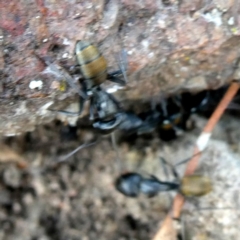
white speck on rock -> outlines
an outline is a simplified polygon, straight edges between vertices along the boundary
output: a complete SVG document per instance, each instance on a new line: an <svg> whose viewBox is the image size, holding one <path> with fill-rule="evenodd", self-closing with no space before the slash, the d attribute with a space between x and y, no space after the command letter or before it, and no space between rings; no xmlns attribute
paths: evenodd
<svg viewBox="0 0 240 240"><path fill-rule="evenodd" d="M160 19L159 18L158 23L159 28L164 29L166 28L166 22L164 20Z"/></svg>
<svg viewBox="0 0 240 240"><path fill-rule="evenodd" d="M70 43L69 39L65 38L63 40L63 45L70 45Z"/></svg>
<svg viewBox="0 0 240 240"><path fill-rule="evenodd" d="M151 51L148 55L149 58L152 58L154 55L153 51L152 53Z"/></svg>
<svg viewBox="0 0 240 240"><path fill-rule="evenodd" d="M90 2L86 7L86 9L91 9L93 6L92 2L91 4Z"/></svg>
<svg viewBox="0 0 240 240"><path fill-rule="evenodd" d="M149 46L149 41L148 40L144 40L140 43L145 47L143 48L148 48Z"/></svg>
<svg viewBox="0 0 240 240"><path fill-rule="evenodd" d="M180 70L182 72L188 72L189 70L189 68L187 67L181 67Z"/></svg>
<svg viewBox="0 0 240 240"><path fill-rule="evenodd" d="M67 58L68 57L68 53L64 53L62 56L62 58Z"/></svg>
<svg viewBox="0 0 240 240"><path fill-rule="evenodd" d="M34 80L30 82L29 87L30 89L34 89L39 88L37 89L42 89L43 83L41 80Z"/></svg>
<svg viewBox="0 0 240 240"><path fill-rule="evenodd" d="M221 19L222 13L217 9L213 9L212 11L205 14L202 14L202 17L208 22L212 22L218 27L222 25L222 17Z"/></svg>
<svg viewBox="0 0 240 240"><path fill-rule="evenodd" d="M25 101L23 101L20 105L16 110L15 116L16 115L22 115L28 112L27 106L27 102Z"/></svg>
<svg viewBox="0 0 240 240"><path fill-rule="evenodd" d="M228 21L228 25L234 25L234 17L230 17Z"/></svg>

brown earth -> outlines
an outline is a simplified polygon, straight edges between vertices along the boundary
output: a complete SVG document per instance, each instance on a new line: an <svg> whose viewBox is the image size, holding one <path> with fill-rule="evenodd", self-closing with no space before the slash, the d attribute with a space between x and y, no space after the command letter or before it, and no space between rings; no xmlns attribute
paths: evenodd
<svg viewBox="0 0 240 240"><path fill-rule="evenodd" d="M1 181L0 194L0 240L23 239L97 239L150 239L157 230L160 222L167 214L174 194L161 193L157 197L149 199L143 196L136 199L127 198L116 191L114 187L114 180L121 172L115 160L116 154L112 147L110 137L102 137L98 143L91 147L83 149L63 163L56 165L56 161L61 156L71 151L83 142L89 141L96 137L92 132L79 130L74 141L74 129L69 133L68 129L59 123L50 125L40 126L33 132L17 138L6 138L4 142L19 154L20 159L12 157L14 161L26 161L27 165L11 163L6 160L6 156L13 156L1 151L0 160L5 156L5 163L0 164L0 177ZM202 158L198 173L206 175L212 179L214 188L211 193L201 198L191 198L187 200L182 216L184 224L182 223L183 229L190 237L184 239L206 239L210 240L233 239L239 239L239 206L240 202L239 189L240 185L239 178L240 171L239 158L240 147L239 142L239 120L226 115L215 130L211 141ZM125 170L154 175L162 180L167 180L158 157L163 157L172 164L191 156L195 140L206 122L206 119L196 116L195 120L196 128L190 132L186 132L177 139L167 143L160 140L155 134L149 138L138 138L130 141L118 142L121 164ZM177 170L181 176L185 165L177 167Z"/></svg>

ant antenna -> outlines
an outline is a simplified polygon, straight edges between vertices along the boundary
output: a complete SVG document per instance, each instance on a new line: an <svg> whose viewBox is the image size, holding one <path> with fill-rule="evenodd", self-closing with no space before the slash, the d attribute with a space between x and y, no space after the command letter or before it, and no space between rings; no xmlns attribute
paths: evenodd
<svg viewBox="0 0 240 240"><path fill-rule="evenodd" d="M189 161L194 157L202 153L200 150L199 152L195 154L190 157L183 160L173 165L168 162L162 157L160 157L160 159L162 162L164 166L164 172L167 177L168 172L167 174L167 171L166 165L168 165L171 169L171 170L176 179L180 180L180 178L178 174L175 169L176 166L183 164Z"/></svg>
<svg viewBox="0 0 240 240"><path fill-rule="evenodd" d="M68 154L61 157L56 161L58 163L66 161L69 157L73 156L75 153L84 148L89 147L97 143L98 140L96 140L96 141L88 143L85 143L81 145L74 150Z"/></svg>
<svg viewBox="0 0 240 240"><path fill-rule="evenodd" d="M202 153L202 151L200 151L190 157L183 160L182 160L174 165L175 167L179 165L183 164L189 161L194 157Z"/></svg>
<svg viewBox="0 0 240 240"><path fill-rule="evenodd" d="M167 170L166 165L168 165L170 167L173 174L176 179L180 180L180 178L175 168L177 166L185 163L189 161L194 157L200 154L202 152L199 152L195 154L191 157L185 159L173 165L168 162L162 157L160 157L160 159L162 162L164 166L164 172L166 176L167 174Z"/></svg>
<svg viewBox="0 0 240 240"><path fill-rule="evenodd" d="M160 159L164 164L169 166L175 178L179 180L180 179L178 174L175 169L173 165L166 161L164 158L160 157Z"/></svg>

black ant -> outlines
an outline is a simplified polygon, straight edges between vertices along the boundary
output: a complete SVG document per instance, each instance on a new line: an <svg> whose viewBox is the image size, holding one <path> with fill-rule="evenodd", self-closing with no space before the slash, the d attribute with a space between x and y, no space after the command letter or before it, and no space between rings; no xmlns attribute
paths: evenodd
<svg viewBox="0 0 240 240"><path fill-rule="evenodd" d="M212 184L210 179L204 176L198 175L193 175L185 176L177 182L163 181L159 180L156 176L144 177L138 173L132 172L126 173L121 175L116 179L115 184L116 189L123 194L128 197L138 197L141 193L149 197L155 197L158 193L167 191L176 190L185 196L189 197L192 196L202 196L208 193L212 190ZM178 175L173 166L172 166L163 159L164 163L169 165L176 179L179 179ZM176 165L184 163L182 162Z"/></svg>

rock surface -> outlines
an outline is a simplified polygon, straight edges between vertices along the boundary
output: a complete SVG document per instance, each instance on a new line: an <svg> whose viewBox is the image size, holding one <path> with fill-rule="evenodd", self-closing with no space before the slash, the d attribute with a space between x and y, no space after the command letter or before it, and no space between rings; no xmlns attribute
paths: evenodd
<svg viewBox="0 0 240 240"><path fill-rule="evenodd" d="M126 0L95 1L47 1L38 0L34 2L20 1L13 0L10 4L4 1L0 1L0 96L1 100L0 111L1 116L0 125L0 133L6 135L13 135L34 129L36 125L48 122L55 118L55 113L45 110L51 107L61 109L78 98L73 89L68 88L65 92L60 91L59 77L50 72L38 57L50 56L56 64L63 66L68 70L76 63L73 52L76 41L82 39L87 39L96 44L107 58L110 70L117 69L118 65L115 57L122 49L126 50L128 57L129 91L120 94L122 99L142 101L149 99L153 96L159 97L163 94L173 93L187 89L193 91L210 88L215 88L231 80L238 63L240 54L240 47L239 36L240 32L239 7L238 1L224 1L220 0L210 1L195 0L191 1L186 0L182 1L166 0L158 1Z"/></svg>

